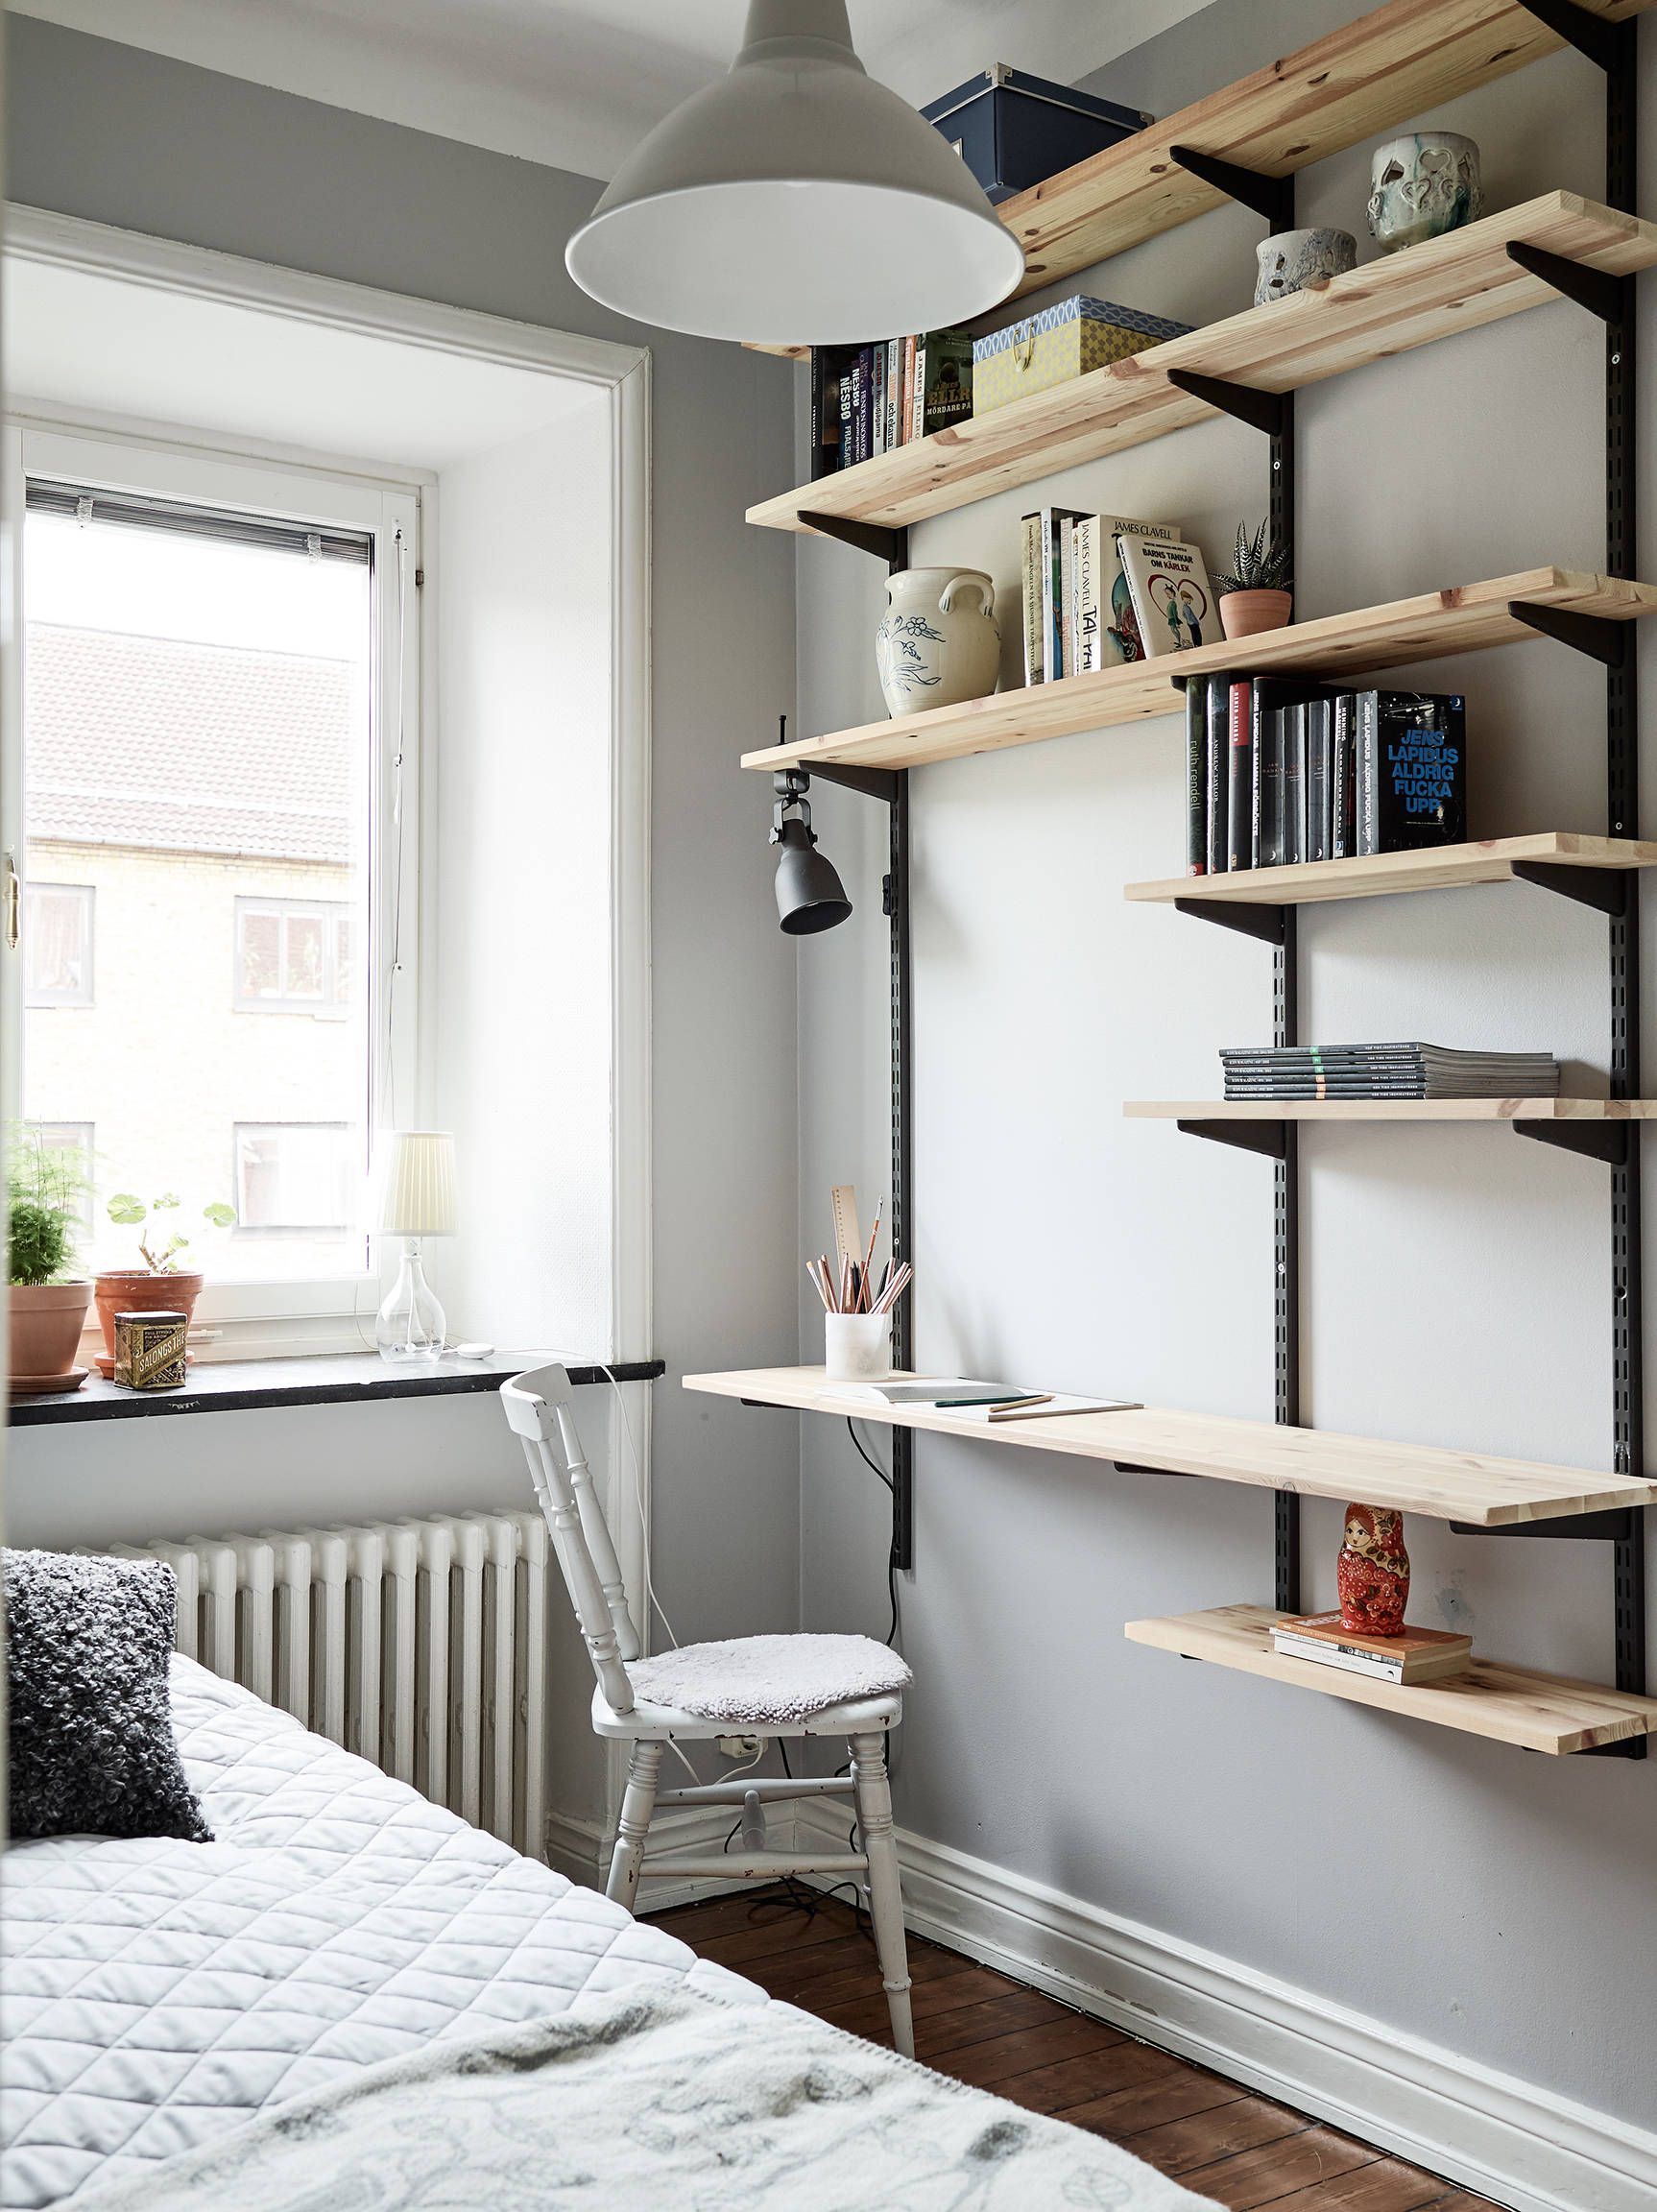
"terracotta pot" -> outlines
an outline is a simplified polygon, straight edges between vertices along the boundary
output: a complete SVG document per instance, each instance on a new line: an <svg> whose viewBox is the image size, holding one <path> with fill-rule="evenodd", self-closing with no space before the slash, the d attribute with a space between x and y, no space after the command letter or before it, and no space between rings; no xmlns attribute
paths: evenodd
<svg viewBox="0 0 1657 2212"><path fill-rule="evenodd" d="M1225 637L1236 640L1285 626L1290 622L1293 593L1285 589L1250 589L1224 593L1220 600L1220 615Z"/></svg>
<svg viewBox="0 0 1657 2212"><path fill-rule="evenodd" d="M156 1310L181 1310L189 1321L205 1279L201 1272L156 1273L146 1270L100 1272L95 1279L96 1305L105 1346L104 1358L112 1365L114 1351L114 1326L116 1314L126 1311Z"/></svg>
<svg viewBox="0 0 1657 2212"><path fill-rule="evenodd" d="M87 1280L40 1286L11 1286L9 1293L10 1371L15 1379L66 1376L76 1366L76 1354L93 1286Z"/></svg>

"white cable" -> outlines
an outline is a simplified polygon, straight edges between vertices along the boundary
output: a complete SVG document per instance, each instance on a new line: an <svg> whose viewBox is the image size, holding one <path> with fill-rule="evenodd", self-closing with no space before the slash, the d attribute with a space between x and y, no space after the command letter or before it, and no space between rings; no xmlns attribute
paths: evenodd
<svg viewBox="0 0 1657 2212"><path fill-rule="evenodd" d="M680 1641L656 1593L652 1578L649 1521L644 1498L641 1467L622 1388L612 1368L604 1362L592 1362L611 1383L620 1413L632 1466L636 1503L639 1519L643 1583L647 1606L653 1609L666 1632L670 1648L679 1648Z"/></svg>

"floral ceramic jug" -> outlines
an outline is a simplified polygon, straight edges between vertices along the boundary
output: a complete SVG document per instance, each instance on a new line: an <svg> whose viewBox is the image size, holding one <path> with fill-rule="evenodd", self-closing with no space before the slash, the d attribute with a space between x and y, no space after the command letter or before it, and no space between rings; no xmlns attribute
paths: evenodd
<svg viewBox="0 0 1657 2212"><path fill-rule="evenodd" d="M888 585L889 603L877 634L877 663L889 713L900 715L929 708L956 705L993 693L997 685L1000 656L999 633L993 617L994 585L985 572L932 567L908 569L891 576Z"/></svg>

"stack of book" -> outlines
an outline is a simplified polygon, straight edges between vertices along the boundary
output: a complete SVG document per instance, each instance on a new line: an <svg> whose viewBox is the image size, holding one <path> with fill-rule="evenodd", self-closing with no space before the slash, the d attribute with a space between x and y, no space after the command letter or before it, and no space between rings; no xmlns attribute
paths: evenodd
<svg viewBox="0 0 1657 2212"><path fill-rule="evenodd" d="M1541 1097L1559 1094L1560 1064L1549 1054L1462 1051L1413 1042L1220 1050L1226 1100L1378 1098L1425 1099Z"/></svg>
<svg viewBox="0 0 1657 2212"><path fill-rule="evenodd" d="M1216 602L1199 548L1183 542L1178 526L1046 506L1021 519L1025 684L1034 685L1150 658L1216 639L1220 635Z"/></svg>
<svg viewBox="0 0 1657 2212"><path fill-rule="evenodd" d="M1301 678L1218 676L1188 683L1187 873L1193 876L1458 844L1466 838L1465 702L1463 696L1339 689Z"/></svg>
<svg viewBox="0 0 1657 2212"><path fill-rule="evenodd" d="M1281 1620L1271 1628L1273 1649L1277 1653L1402 1685L1441 1680L1467 1671L1473 1647L1470 1636L1405 1625L1403 1635L1387 1638L1344 1629L1338 1612Z"/></svg>
<svg viewBox="0 0 1657 2212"><path fill-rule="evenodd" d="M973 338L963 331L948 330L911 335L867 346L813 348L811 358L811 480L885 453L973 417Z"/></svg>

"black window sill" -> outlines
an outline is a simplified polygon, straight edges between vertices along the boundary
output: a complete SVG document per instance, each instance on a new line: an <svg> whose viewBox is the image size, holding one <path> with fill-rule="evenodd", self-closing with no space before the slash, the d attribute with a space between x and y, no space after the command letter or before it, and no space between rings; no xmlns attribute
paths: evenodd
<svg viewBox="0 0 1657 2212"><path fill-rule="evenodd" d="M373 1354L197 1363L183 1388L161 1391L134 1391L92 1376L76 1391L13 1400L7 1416L12 1429L300 1406L368 1404L379 1401L478 1393L492 1390L526 1368L547 1363L547 1354L493 1355L488 1361L444 1360L432 1366L410 1369L390 1366ZM573 1384L604 1383L610 1372L620 1382L653 1381L666 1372L659 1360L616 1362L612 1369L571 1363L566 1370Z"/></svg>

